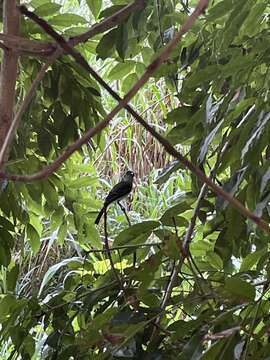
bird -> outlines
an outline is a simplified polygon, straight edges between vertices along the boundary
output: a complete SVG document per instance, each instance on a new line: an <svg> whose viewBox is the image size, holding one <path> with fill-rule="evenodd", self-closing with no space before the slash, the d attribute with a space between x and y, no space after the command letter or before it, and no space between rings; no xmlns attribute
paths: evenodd
<svg viewBox="0 0 270 360"><path fill-rule="evenodd" d="M125 197L131 192L132 188L134 175L135 175L133 171L128 170L121 179L120 182L115 185L111 190L105 199L103 206L98 215L95 221L95 225L99 224L101 218L105 211L107 210L108 206L114 202L118 202Z"/></svg>

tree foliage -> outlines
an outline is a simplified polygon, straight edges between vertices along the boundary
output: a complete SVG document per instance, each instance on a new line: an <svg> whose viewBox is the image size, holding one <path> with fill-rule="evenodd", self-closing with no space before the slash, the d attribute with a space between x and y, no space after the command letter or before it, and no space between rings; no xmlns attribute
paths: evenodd
<svg viewBox="0 0 270 360"><path fill-rule="evenodd" d="M200 178L168 155L162 146L146 131L135 125L129 112L123 109L113 120L108 128L99 133L64 162L58 170L49 176L33 182L1 180L0 209L0 290L1 358L6 359L202 359L267 359L269 355L268 331L269 327L269 273L268 235L262 228L206 186ZM212 2L174 49L167 60L157 69L147 85L137 93L132 102L133 107L198 168L254 214L269 223L270 165L269 130L269 4L267 0L221 0ZM7 174L33 174L52 162L89 129L97 125L116 104L98 82L67 54L63 54L49 66L21 120L17 133L9 148L9 157L4 169ZM125 95L169 42L197 5L197 1L152 0L143 2L128 14L91 38L78 44L76 48L121 97ZM128 0L61 1L33 0L24 4L67 39L73 41L96 23L107 20L131 4ZM41 69L58 46L38 24L21 15L20 36L34 41L20 52L17 76L15 113L27 95ZM114 270L104 249L104 228L93 225L104 195L115 180L122 165L140 169L129 210L130 227L121 211L115 206L109 210L107 223ZM8 38L0 38L6 48L24 47Z"/></svg>

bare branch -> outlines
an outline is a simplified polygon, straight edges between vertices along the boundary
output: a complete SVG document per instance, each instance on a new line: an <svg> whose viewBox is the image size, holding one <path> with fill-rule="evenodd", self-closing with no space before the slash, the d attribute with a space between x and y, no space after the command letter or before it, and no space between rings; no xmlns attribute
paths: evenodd
<svg viewBox="0 0 270 360"><path fill-rule="evenodd" d="M17 52L21 54L28 53L26 54L41 55L47 55L53 53L51 52L55 50L55 45L49 42L43 42L35 40L29 40L29 39L18 36L7 34L0 33L0 38L1 44L5 46L6 48Z"/></svg>

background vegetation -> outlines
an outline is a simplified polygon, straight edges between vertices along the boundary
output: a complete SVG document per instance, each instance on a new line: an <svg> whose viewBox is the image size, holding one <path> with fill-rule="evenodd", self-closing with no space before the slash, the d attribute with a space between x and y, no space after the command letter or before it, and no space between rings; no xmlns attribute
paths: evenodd
<svg viewBox="0 0 270 360"><path fill-rule="evenodd" d="M4 149L9 129L15 126L5 153L1 151L0 240L0 353L1 359L218 359L269 359L269 282L270 278L269 239L270 160L269 65L269 2L265 0L230 0L200 1L200 5L208 5L170 54L133 98L130 103L139 115L209 178L229 194L229 200L234 196L249 210L248 215L206 186L202 177L191 172L124 109L114 116L108 127L98 132L50 175L47 167L39 179L26 178L52 163L89 129L98 125L118 103L80 64L62 50L39 24L14 10L19 1L4 0L0 44L3 51L0 84L0 148ZM88 30L95 29L75 47L113 90L123 97L149 68L194 10L198 1L153 0L132 2L128 0L34 0L21 2L67 39L70 44ZM108 237L115 269L111 268L104 246L103 224L95 228L94 221L106 193L128 167L136 172L135 186L127 204L131 227L117 205L110 207L108 218ZM93 24L102 22L110 25L96 31ZM62 56L52 59L56 50ZM124 17L121 13L124 9L130 9Z"/></svg>

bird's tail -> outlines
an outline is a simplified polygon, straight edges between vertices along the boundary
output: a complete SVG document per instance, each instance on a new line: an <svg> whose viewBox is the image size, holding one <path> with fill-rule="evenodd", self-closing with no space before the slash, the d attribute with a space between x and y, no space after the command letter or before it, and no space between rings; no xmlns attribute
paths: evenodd
<svg viewBox="0 0 270 360"><path fill-rule="evenodd" d="M101 218L104 213L105 209L105 207L103 207L100 211L95 221L96 226L98 224L99 224Z"/></svg>

